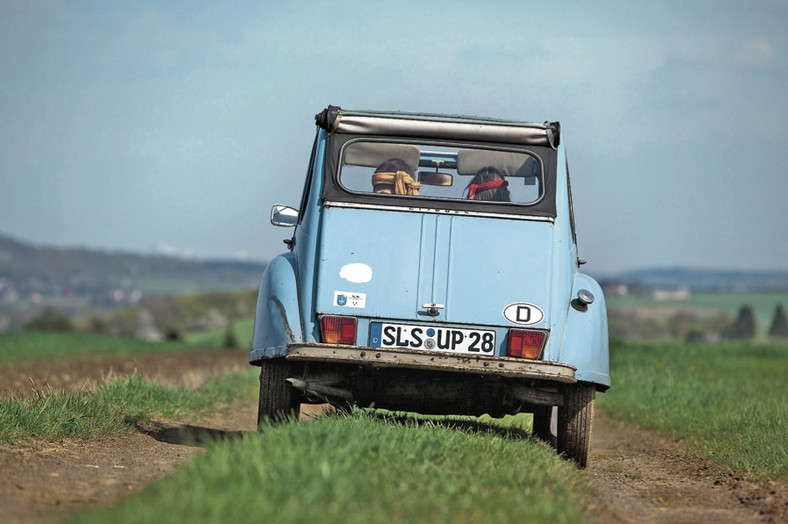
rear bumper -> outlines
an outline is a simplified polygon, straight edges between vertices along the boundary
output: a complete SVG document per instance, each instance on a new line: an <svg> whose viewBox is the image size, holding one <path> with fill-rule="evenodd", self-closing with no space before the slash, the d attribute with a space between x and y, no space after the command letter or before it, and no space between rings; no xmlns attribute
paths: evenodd
<svg viewBox="0 0 788 524"><path fill-rule="evenodd" d="M543 380L564 383L576 383L575 368L567 364L502 357L473 356L399 349L386 349L351 346L316 344L293 344L288 346L287 359L295 361L315 361L350 364L372 367L414 369L478 374L520 379Z"/></svg>

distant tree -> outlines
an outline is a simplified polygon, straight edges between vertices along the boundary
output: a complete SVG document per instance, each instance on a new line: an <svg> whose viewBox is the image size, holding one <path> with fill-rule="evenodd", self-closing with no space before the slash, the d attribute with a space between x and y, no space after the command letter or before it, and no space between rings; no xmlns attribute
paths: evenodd
<svg viewBox="0 0 788 524"><path fill-rule="evenodd" d="M757 325L754 313L752 307L748 305L743 305L739 310L737 317L733 324L729 328L726 334L728 338L735 340L749 340L755 337Z"/></svg>
<svg viewBox="0 0 788 524"><path fill-rule="evenodd" d="M184 340L179 330L174 327L170 327L165 330L164 336L165 340L170 341L179 341Z"/></svg>
<svg viewBox="0 0 788 524"><path fill-rule="evenodd" d="M679 311L670 318L668 322L668 326L673 337L680 339L686 339L689 333L697 330L697 326L699 322L697 316L687 311Z"/></svg>
<svg viewBox="0 0 788 524"><path fill-rule="evenodd" d="M60 311L50 306L46 306L38 315L34 317L23 326L23 330L30 331L68 332L73 331L73 325L67 316Z"/></svg>
<svg viewBox="0 0 788 524"><path fill-rule="evenodd" d="M90 316L88 330L93 333L106 333L108 329L108 324L106 319L101 316L95 315L91 317Z"/></svg>
<svg viewBox="0 0 788 524"><path fill-rule="evenodd" d="M228 348L236 348L238 345L237 338L235 334L232 321L227 326L224 334L223 347Z"/></svg>
<svg viewBox="0 0 788 524"><path fill-rule="evenodd" d="M782 304L778 304L776 307L773 319L769 331L769 336L776 338L788 338L788 320Z"/></svg>
<svg viewBox="0 0 788 524"><path fill-rule="evenodd" d="M700 343L706 341L706 336L704 332L700 330L696 329L691 329L693 330L688 331L684 338L685 342L690 343Z"/></svg>

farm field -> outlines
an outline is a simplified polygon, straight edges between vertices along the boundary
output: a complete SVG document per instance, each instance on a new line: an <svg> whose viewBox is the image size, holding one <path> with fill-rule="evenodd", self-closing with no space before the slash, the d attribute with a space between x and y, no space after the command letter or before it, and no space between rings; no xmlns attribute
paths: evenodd
<svg viewBox="0 0 788 524"><path fill-rule="evenodd" d="M182 351L188 349L222 348L227 334L227 329L215 329L185 334L184 340L155 342L150 342L131 337L107 335L83 332L10 332L0 333L0 363L20 361L45 357L59 358L95 354L113 354L124 355L154 352ZM251 344L253 325L253 319L243 319L232 324L232 331L238 347L247 347Z"/></svg>
<svg viewBox="0 0 788 524"><path fill-rule="evenodd" d="M306 424L286 424L217 444L178 473L125 504L77 522L154 522L168 508L178 508L177 517L200 522L228 522L248 521L252 515L261 521L294 522L385 522L396 521L453 522L504 521L580 522L590 491L580 472L566 462L558 460L546 446L523 441L523 436L508 436L489 427L471 427L456 423L425 423L379 418L373 413L357 412L352 415L325 416Z"/></svg>
<svg viewBox="0 0 788 524"><path fill-rule="evenodd" d="M611 363L616 384L609 394L599 396L599 406L615 419L689 442L694 453L710 459L726 470L788 482L788 344L764 343L710 344L621 344L611 345Z"/></svg>
<svg viewBox="0 0 788 524"><path fill-rule="evenodd" d="M188 347L188 343L180 342L146 342L135 338L87 333L29 332L8 332L0 334L0 363L47 357L68 357L78 355L110 353L123 355L132 353L159 352L182 350Z"/></svg>
<svg viewBox="0 0 788 524"><path fill-rule="evenodd" d="M224 407L211 414L177 413L162 407L141 409L152 413L108 437L36 439L30 444L0 444L0 512L29 511L8 521L56 522L65 516L129 499L120 505L78 517L87 521L127 520L141 523L175 514L181 519L195 503L202 513L188 516L191 520L219 522L217 514L236 519L272 515L284 522L311 520L344 521L413 520L417 521L526 520L572 522L653 520L782 521L788 514L788 493L779 472L756 473L754 468L719 466L703 456L705 449L694 447L695 433L676 435L640 419L636 413L660 412L660 403L651 398L627 411L622 407L640 396L636 377L653 377L650 387L657 391L670 380L686 382L679 369L702 357L724 370L746 368L760 374L758 362L765 355L753 352L735 361L736 348L714 355L715 345L667 348L628 344L613 346L614 390L598 397L602 413L597 418L590 468L582 473L556 457L546 445L530 441L528 416L507 420L505 426L486 421L431 419L417 423L411 418L395 420L361 411L346 419L307 411L308 424L287 424L256 432L254 425L256 402L254 370L245 365L245 351L212 351L217 364L237 360L238 399L218 402ZM139 362L138 376L150 377L168 367L187 374L192 367L184 352L166 351ZM765 351L771 368L777 369L786 352L779 349ZM174 373L154 382L178 389L184 385ZM107 355L98 366L116 366L129 355ZM731 375L715 374L722 387ZM670 372L653 373L657 361ZM617 410L627 425L611 420ZM180 471L160 482L155 481L176 468ZM666 436L633 426L655 427ZM9 365L0 365L0 384ZM706 388L702 375L694 390ZM205 373L211 368L197 368L195 374ZM684 389L668 388L683 396ZM677 355L687 351L687 362ZM128 497L148 485L138 496Z"/></svg>
<svg viewBox="0 0 788 524"><path fill-rule="evenodd" d="M652 311L657 313L661 310L664 314L669 315L678 310L695 310L709 314L720 312L734 317L742 306L747 305L752 307L756 320L762 331L766 330L773 318L775 309L779 303L788 308L788 292L764 292L762 293L699 293L690 295L686 300L655 300L649 297L628 296L624 297L610 296L606 297L607 308L617 310L631 310Z"/></svg>

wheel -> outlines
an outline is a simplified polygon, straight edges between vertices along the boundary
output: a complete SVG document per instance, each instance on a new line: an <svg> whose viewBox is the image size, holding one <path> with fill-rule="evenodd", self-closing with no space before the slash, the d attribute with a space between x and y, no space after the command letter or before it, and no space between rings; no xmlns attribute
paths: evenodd
<svg viewBox="0 0 788 524"><path fill-rule="evenodd" d="M576 463L581 468L585 468L588 464L594 413L595 386L588 384L577 384L566 388L564 396L564 405L558 409L557 451Z"/></svg>
<svg viewBox="0 0 788 524"><path fill-rule="evenodd" d="M300 393L284 380L288 379L289 364L284 358L264 359L261 364L259 400L258 405L258 426L267 421L280 422L290 417L298 417L300 409Z"/></svg>
<svg viewBox="0 0 788 524"><path fill-rule="evenodd" d="M556 446L556 438L553 433L555 430L551 426L553 419L553 415L554 409L550 406L543 406L536 409L533 414L533 418L532 433L533 437L549 444L555 448Z"/></svg>

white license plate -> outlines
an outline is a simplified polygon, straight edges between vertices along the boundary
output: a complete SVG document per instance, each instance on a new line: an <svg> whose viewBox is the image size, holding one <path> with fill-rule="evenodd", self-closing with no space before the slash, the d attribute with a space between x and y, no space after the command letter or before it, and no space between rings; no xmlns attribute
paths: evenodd
<svg viewBox="0 0 788 524"><path fill-rule="evenodd" d="M494 355L496 334L494 330L477 330L442 327L395 324L379 322L370 322L370 346L384 348L400 348L468 354Z"/></svg>

